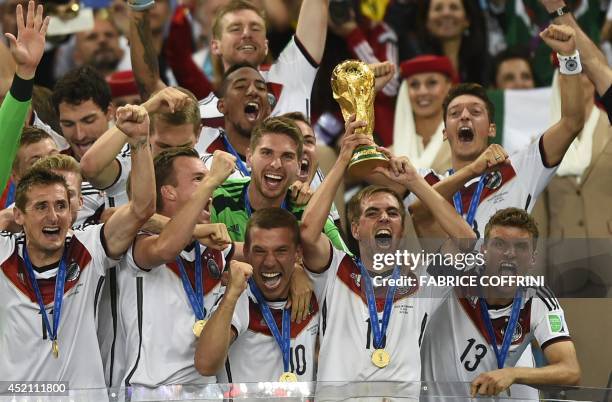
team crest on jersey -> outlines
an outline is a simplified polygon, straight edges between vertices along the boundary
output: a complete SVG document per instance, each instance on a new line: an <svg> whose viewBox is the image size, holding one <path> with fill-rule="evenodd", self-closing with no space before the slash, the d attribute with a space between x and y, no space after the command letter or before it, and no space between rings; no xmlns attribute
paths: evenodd
<svg viewBox="0 0 612 402"><path fill-rule="evenodd" d="M66 281L71 282L79 278L81 270L77 262L73 261L68 267L66 275Z"/></svg>
<svg viewBox="0 0 612 402"><path fill-rule="evenodd" d="M218 279L220 278L221 274L220 268L216 262L213 257L212 257L208 259L207 264L208 269L213 278Z"/></svg>
<svg viewBox="0 0 612 402"><path fill-rule="evenodd" d="M499 188L501 185L503 180L502 179L502 175L500 171L494 171L489 175L489 179L487 180L486 187L491 190L495 190Z"/></svg>
<svg viewBox="0 0 612 402"><path fill-rule="evenodd" d="M523 332L522 327L520 322L517 322L517 324L512 337L511 343L514 343L518 341L522 338ZM501 329L501 334L503 338L505 330L505 329Z"/></svg>

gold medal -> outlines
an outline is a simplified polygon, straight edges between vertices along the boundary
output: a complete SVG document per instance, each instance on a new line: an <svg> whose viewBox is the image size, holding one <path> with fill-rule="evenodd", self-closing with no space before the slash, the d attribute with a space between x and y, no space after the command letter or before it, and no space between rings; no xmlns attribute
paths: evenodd
<svg viewBox="0 0 612 402"><path fill-rule="evenodd" d="M57 359L59 356L59 346L57 340L53 340L52 343L52 351L53 357Z"/></svg>
<svg viewBox="0 0 612 402"><path fill-rule="evenodd" d="M383 349L377 349L373 352L371 360L373 364L379 368L383 368L387 366L390 362L390 356L388 352L387 352Z"/></svg>
<svg viewBox="0 0 612 402"><path fill-rule="evenodd" d="M192 328L194 335L198 338L199 338L203 329L206 324L207 320L199 320L194 323Z"/></svg>
<svg viewBox="0 0 612 402"><path fill-rule="evenodd" d="M291 372L284 372L280 377L279 382L297 382L298 380L297 376L295 373Z"/></svg>

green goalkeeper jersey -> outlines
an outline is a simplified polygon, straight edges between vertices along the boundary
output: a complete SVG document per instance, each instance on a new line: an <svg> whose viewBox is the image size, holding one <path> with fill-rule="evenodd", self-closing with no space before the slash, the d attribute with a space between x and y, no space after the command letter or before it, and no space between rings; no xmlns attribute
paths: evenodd
<svg viewBox="0 0 612 402"><path fill-rule="evenodd" d="M245 231L250 214L245 200L246 190L250 182L250 177L242 177L244 178L229 179L214 191L212 200L211 213L211 222L216 223L224 223L228 230L228 232L233 241L243 242L245 238ZM324 232L328 237L335 248L349 253L348 249L345 244L335 223L329 217L324 227ZM284 203L289 211L300 221L305 207L294 205L287 196Z"/></svg>

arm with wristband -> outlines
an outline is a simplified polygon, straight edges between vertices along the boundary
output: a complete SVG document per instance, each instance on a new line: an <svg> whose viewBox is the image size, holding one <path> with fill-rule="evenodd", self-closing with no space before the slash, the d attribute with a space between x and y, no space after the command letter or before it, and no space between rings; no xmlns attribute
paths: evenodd
<svg viewBox="0 0 612 402"><path fill-rule="evenodd" d="M9 41L11 54L16 64L16 72L10 89L0 107L0 126L2 130L0 137L0 190L5 188L12 169L12 164L18 149L20 136L31 102L33 86L33 78L44 51L46 33L49 21L49 17L43 18L43 8L40 4L36 9L34 1L28 3L27 15L24 22L23 7L18 5L16 11L16 15L18 32L17 37L9 33L5 35Z"/></svg>
<svg viewBox="0 0 612 402"><path fill-rule="evenodd" d="M612 72L604 55L598 47L580 27L563 0L541 0L542 5L546 8L555 24L561 24L566 25L574 29L576 33L576 41L585 73L595 86L598 94L602 97L602 101L609 112L609 118L612 123L610 113L612 109Z"/></svg>
<svg viewBox="0 0 612 402"><path fill-rule="evenodd" d="M552 167L558 165L572 142L582 129L585 119L584 105L576 100L583 99L583 92L580 74L582 70L580 55L577 49L575 31L571 27L552 24L539 34L542 40L557 53L560 66L559 83L561 95L561 119L544 133L542 140L542 154L546 167Z"/></svg>

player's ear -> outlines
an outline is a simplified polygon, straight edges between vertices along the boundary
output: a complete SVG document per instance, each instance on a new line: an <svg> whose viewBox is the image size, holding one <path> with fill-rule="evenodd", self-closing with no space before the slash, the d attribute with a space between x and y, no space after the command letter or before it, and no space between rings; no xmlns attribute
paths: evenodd
<svg viewBox="0 0 612 402"><path fill-rule="evenodd" d="M24 222L25 219L24 214L19 208L15 206L13 209L13 213L14 219L17 224L21 226L23 226Z"/></svg>
<svg viewBox="0 0 612 402"><path fill-rule="evenodd" d="M352 223L351 221L351 233L353 237L357 240L361 240L359 238L359 233L358 228L359 230L359 226L358 222L353 221Z"/></svg>
<svg viewBox="0 0 612 402"><path fill-rule="evenodd" d="M177 193L176 188L170 185L162 185L160 189L162 199L166 199L171 201L175 201L177 198Z"/></svg>
<svg viewBox="0 0 612 402"><path fill-rule="evenodd" d="M489 131L488 136L492 138L494 138L496 135L496 127L495 123L490 123L489 126Z"/></svg>
<svg viewBox="0 0 612 402"><path fill-rule="evenodd" d="M447 131L445 126L443 129L443 139L444 141L448 140Z"/></svg>
<svg viewBox="0 0 612 402"><path fill-rule="evenodd" d="M218 99L217 104L217 109L221 114L225 114L225 109L226 111L225 104L225 103L223 99Z"/></svg>
<svg viewBox="0 0 612 402"><path fill-rule="evenodd" d="M252 161L251 163L252 155L251 149L252 148L248 147L246 153L246 159L247 165L251 170L252 168Z"/></svg>

